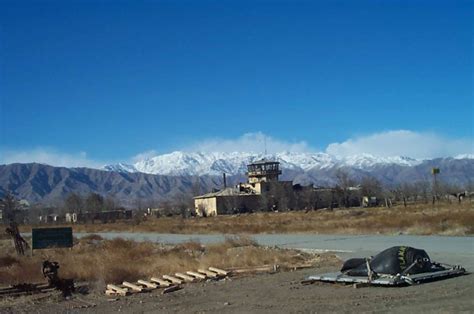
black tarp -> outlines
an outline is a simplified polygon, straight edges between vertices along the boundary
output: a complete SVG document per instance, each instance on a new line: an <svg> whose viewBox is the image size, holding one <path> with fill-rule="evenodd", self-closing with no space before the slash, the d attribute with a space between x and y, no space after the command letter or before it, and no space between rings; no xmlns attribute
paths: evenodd
<svg viewBox="0 0 474 314"><path fill-rule="evenodd" d="M406 246L394 246L379 253L369 260L370 269L377 274L383 274L396 275L403 272L415 262L417 262L409 270L409 274L415 274L433 271L431 260L428 255L424 250ZM365 258L354 258L346 261L340 271L351 276L368 276L368 271Z"/></svg>

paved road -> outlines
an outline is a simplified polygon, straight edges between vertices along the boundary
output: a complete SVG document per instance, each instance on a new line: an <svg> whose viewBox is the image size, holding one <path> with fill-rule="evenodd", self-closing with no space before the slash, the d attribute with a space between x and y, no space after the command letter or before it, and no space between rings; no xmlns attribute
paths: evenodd
<svg viewBox="0 0 474 314"><path fill-rule="evenodd" d="M419 236L403 235L322 235L300 234L261 234L250 236L263 246L276 246L284 248L292 248L315 251L325 251L334 252L344 259L352 257L361 257L373 255L391 246L404 245L426 250L432 260L452 264L460 264L472 271L474 267L474 237ZM103 237L109 239L119 237L139 241L148 241L175 244L191 240L195 240L205 244L220 242L224 240L226 236L222 235L198 235L143 233L97 233ZM79 233L75 235L81 238L84 234Z"/></svg>

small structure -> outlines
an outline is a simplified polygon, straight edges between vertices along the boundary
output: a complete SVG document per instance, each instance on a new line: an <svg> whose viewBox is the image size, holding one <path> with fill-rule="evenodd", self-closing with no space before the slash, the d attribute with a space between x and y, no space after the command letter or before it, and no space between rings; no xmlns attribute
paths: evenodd
<svg viewBox="0 0 474 314"><path fill-rule="evenodd" d="M39 221L45 223L65 222L68 223L83 223L88 221L92 222L97 220L103 222L113 222L117 220L127 220L132 219L132 210L128 209L118 209L116 210L93 212L87 211L78 213L72 212L67 213L63 216L52 214L44 216L39 216Z"/></svg>
<svg viewBox="0 0 474 314"><path fill-rule="evenodd" d="M194 197L195 209L196 216L215 216L218 214L227 214L247 212L252 211L258 208L267 207L266 209L275 209L277 206L276 194L288 196L288 201L294 197L292 181L279 181L279 176L282 172L279 168L279 162L262 160L247 165L247 175L248 179L246 183L241 183L233 187L226 187L222 190L217 191L199 196Z"/></svg>
<svg viewBox="0 0 474 314"><path fill-rule="evenodd" d="M78 219L78 217L77 213L66 213L65 218L66 222L69 223L77 223Z"/></svg>
<svg viewBox="0 0 474 314"><path fill-rule="evenodd" d="M362 206L365 207L373 207L378 205L378 202L376 197L363 196L362 201Z"/></svg>
<svg viewBox="0 0 474 314"><path fill-rule="evenodd" d="M127 220L132 218L132 210L122 210L115 210L95 212L87 212L89 211L78 213L77 216L76 222L85 222L90 221L92 222L98 220L104 222L113 222L117 220Z"/></svg>
<svg viewBox="0 0 474 314"><path fill-rule="evenodd" d="M51 214L43 215L39 216L39 222L42 223L56 223L63 222L63 217L58 214L53 213Z"/></svg>
<svg viewBox="0 0 474 314"><path fill-rule="evenodd" d="M22 209L28 209L30 207L30 203L25 199L21 199L18 203L19 207Z"/></svg>
<svg viewBox="0 0 474 314"><path fill-rule="evenodd" d="M203 217L215 216L218 214L228 214L236 212L244 212L249 211L257 205L259 200L259 195L251 191L242 190L238 187L230 187L219 191L210 193L195 197L194 199L195 203L195 214L198 216L205 216Z"/></svg>

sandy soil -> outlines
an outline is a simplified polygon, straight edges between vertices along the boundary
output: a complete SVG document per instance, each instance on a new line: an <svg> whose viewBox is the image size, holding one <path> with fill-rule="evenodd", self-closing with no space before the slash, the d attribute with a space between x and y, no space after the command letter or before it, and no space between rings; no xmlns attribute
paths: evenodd
<svg viewBox="0 0 474 314"><path fill-rule="evenodd" d="M260 313L355 312L360 312L437 313L472 312L474 308L474 283L471 274L455 278L413 286L397 288L389 288L371 287L356 289L350 286L321 283L303 286L300 282L308 275L337 270L335 266L318 269L308 269L291 272L282 272L274 274L261 274L214 282L195 283L186 285L183 290L164 295L158 291L117 298L107 297L97 289L86 295L76 295L70 300L63 300L57 293L22 297L11 299L0 299L0 313L114 313L118 312L135 313ZM95 307L79 308L87 304L77 299L83 299L88 303L95 303Z"/></svg>

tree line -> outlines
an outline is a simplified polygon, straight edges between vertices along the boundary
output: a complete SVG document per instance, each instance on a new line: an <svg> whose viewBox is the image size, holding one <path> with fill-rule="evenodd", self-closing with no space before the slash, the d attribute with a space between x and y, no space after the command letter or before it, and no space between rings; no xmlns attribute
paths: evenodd
<svg viewBox="0 0 474 314"><path fill-rule="evenodd" d="M360 206L361 196L375 197L380 205L390 207L395 203L402 204L406 207L414 203L433 203L442 201L449 202L461 202L463 198L472 196L470 192L474 191L474 183L470 182L463 186L438 181L436 185L429 179L413 182L408 182L395 185L383 185L376 177L368 176L357 179L353 178L348 171L340 170L335 174L335 185L321 190L311 188L294 186L291 192L278 185L273 186L267 194L261 196L257 208L248 209L251 211L262 211L300 209L312 210L327 207L331 208ZM183 216L189 215L194 207L193 197L203 193L200 178L196 178L187 191L176 193L164 199L159 200L136 197L131 203L125 204L109 195L105 196L95 193L83 195L76 193L70 193L60 205L54 206L30 206L29 215L36 218L40 215L91 212L101 212L129 208L139 212L146 212L148 208L160 208L160 215L169 216L179 214ZM10 208L16 207L10 193L7 193L8 197L3 197L1 205L4 209L4 217L11 212ZM231 204L233 206L237 208L239 204ZM236 202L231 198L228 202ZM467 195L463 191L468 191Z"/></svg>
<svg viewBox="0 0 474 314"><path fill-rule="evenodd" d="M121 208L120 204L111 196L104 197L97 193L90 193L86 196L82 196L76 193L71 193L65 198L63 209L67 212L72 212L79 213L87 211L88 212L95 212L108 211L115 210Z"/></svg>
<svg viewBox="0 0 474 314"><path fill-rule="evenodd" d="M345 208L361 206L363 197L376 200L374 206L379 206L392 207L395 203L401 204L406 207L412 204L424 203L425 204L442 202L451 203L456 202L461 203L465 198L469 198L473 196L474 186L473 182L463 185L450 184L442 181L434 182L428 179L409 183L408 182L392 185L384 185L377 178L368 175L358 179L353 178L350 173L341 169L335 175L335 180L336 184L331 187L323 188L313 188L293 186L293 191L289 191L277 185L271 188L267 195L262 195L259 206L259 210L267 211L274 210L302 209L311 210L322 208Z"/></svg>

